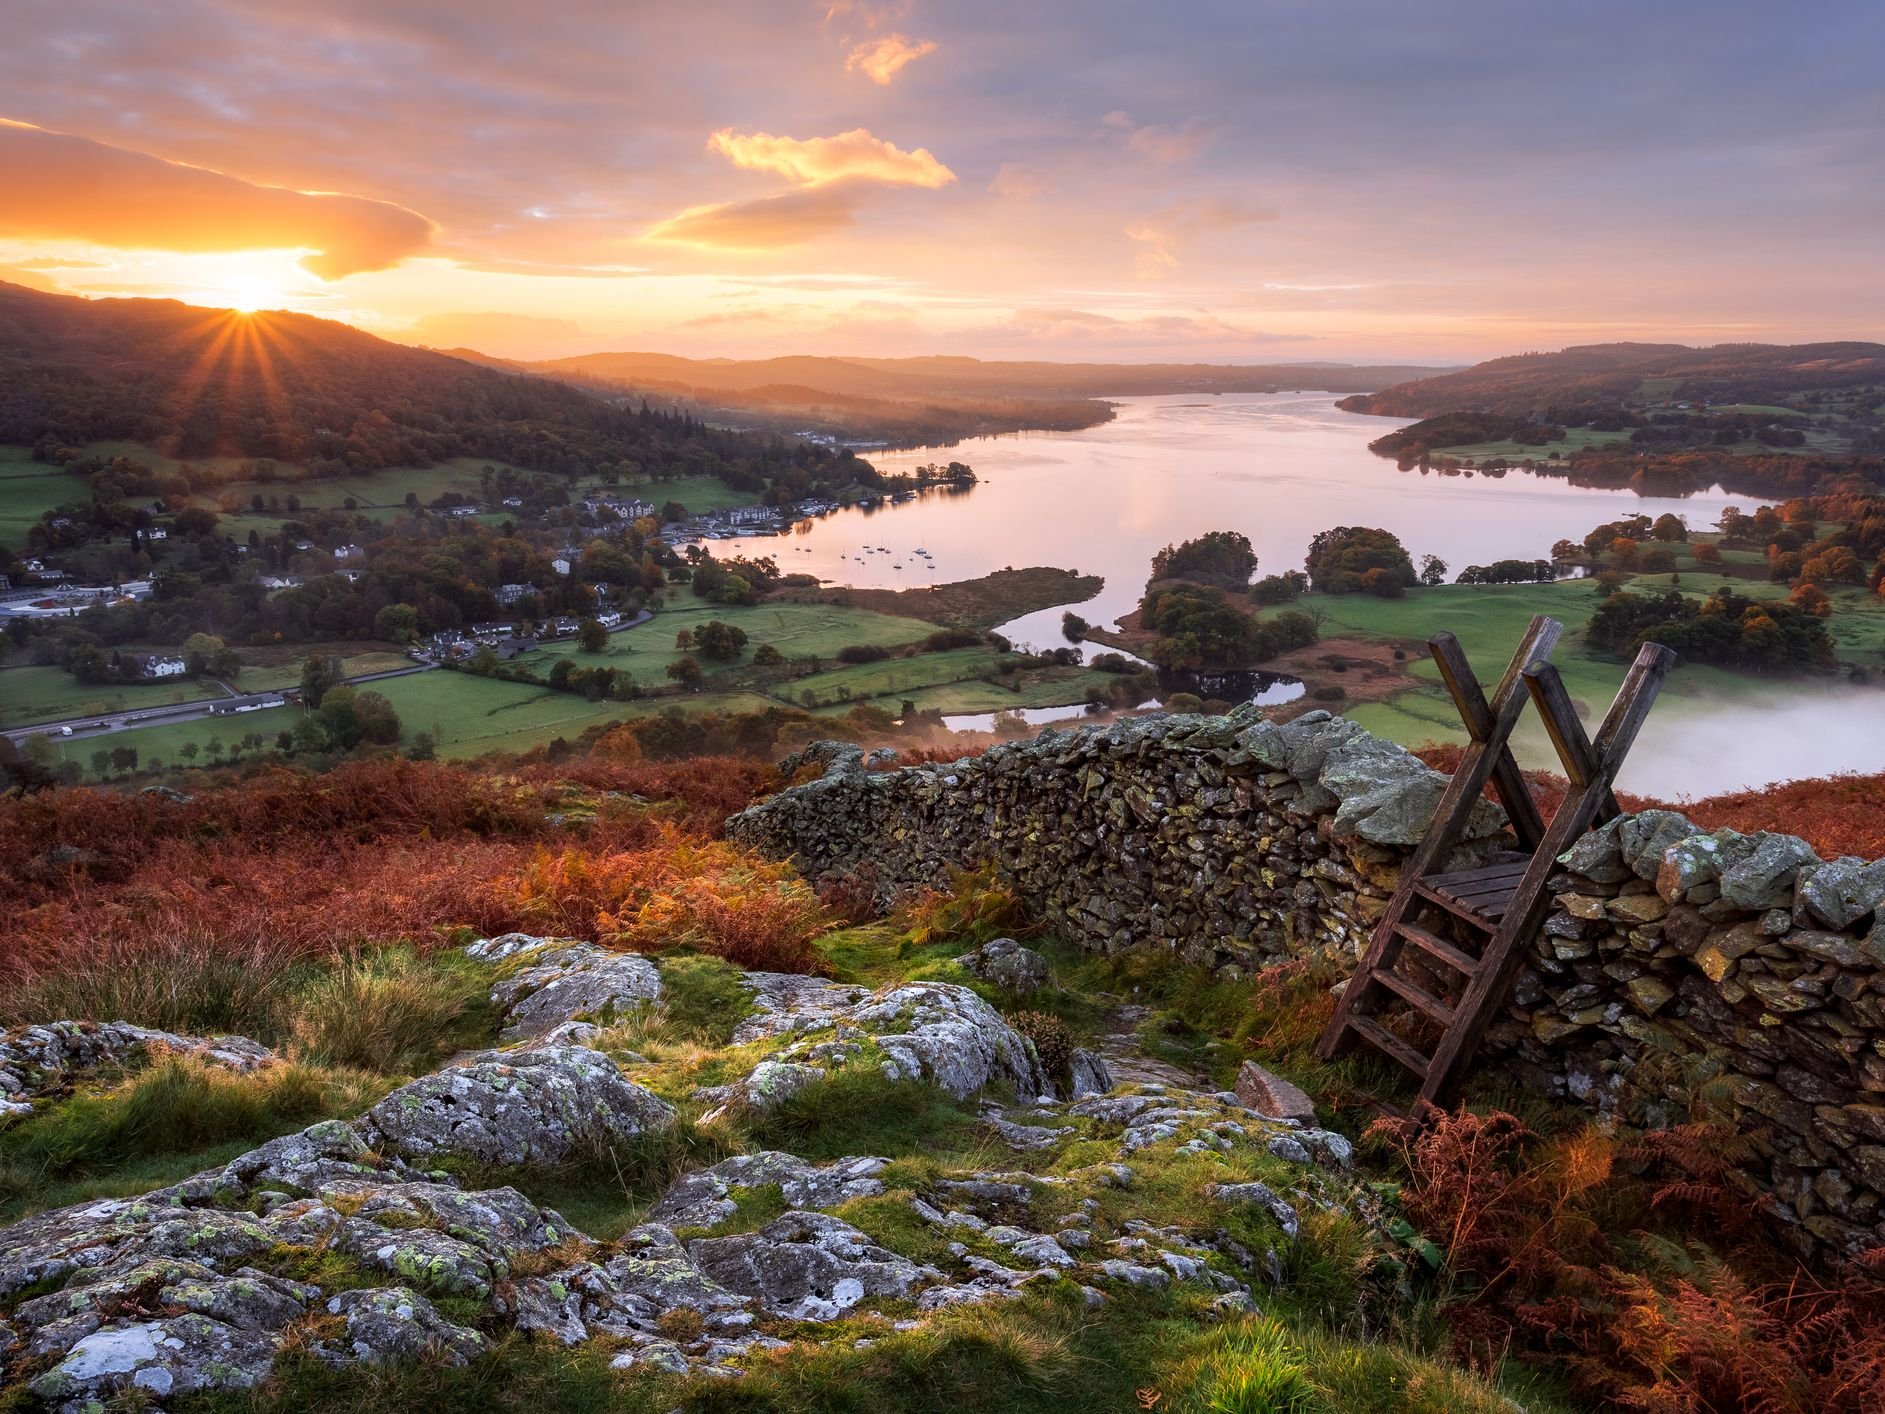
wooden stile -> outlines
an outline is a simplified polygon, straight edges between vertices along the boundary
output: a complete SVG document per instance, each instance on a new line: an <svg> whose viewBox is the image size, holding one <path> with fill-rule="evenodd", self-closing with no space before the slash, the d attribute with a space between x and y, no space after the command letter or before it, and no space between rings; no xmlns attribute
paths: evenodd
<svg viewBox="0 0 1885 1414"><path fill-rule="evenodd" d="M1542 924L1550 900L1545 888L1557 858L1587 830L1620 812L1611 786L1676 657L1661 644L1642 647L1593 742L1587 735L1549 657L1563 629L1557 621L1535 617L1489 701L1453 635L1442 632L1428 643L1471 739L1420 843L1403 867L1399 883L1318 1045L1325 1060L1362 1040L1420 1076L1422 1100L1438 1105L1450 1101L1492 1016L1503 1001L1524 945ZM1571 786L1549 823L1543 821L1508 745L1527 700L1536 705ZM1463 837L1475 807L1489 783L1496 789L1523 852L1504 862L1451 872L1436 872ZM1440 1038L1430 1057L1377 1020L1378 1009L1396 1001L1439 1028ZM1487 937L1477 957L1423 925L1412 914L1424 907L1438 908ZM1409 943L1434 977L1455 973L1462 979L1459 999L1452 1003L1395 967Z"/></svg>

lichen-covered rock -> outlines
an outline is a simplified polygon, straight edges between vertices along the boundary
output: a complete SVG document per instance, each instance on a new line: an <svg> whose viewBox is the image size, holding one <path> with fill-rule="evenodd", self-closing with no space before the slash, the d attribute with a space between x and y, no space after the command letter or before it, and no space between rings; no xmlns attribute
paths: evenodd
<svg viewBox="0 0 1885 1414"><path fill-rule="evenodd" d="M447 1321L425 1297L402 1285L388 1288L350 1290L339 1293L326 1302L328 1313L344 1317L346 1349L356 1362L378 1364L431 1357L451 1366L461 1366L485 1351L485 1339L476 1332Z"/></svg>
<svg viewBox="0 0 1885 1414"><path fill-rule="evenodd" d="M1763 831L1743 838L1724 848L1724 865L1720 878L1721 899L1738 908L1753 910L1792 906L1795 880L1803 865L1820 863L1819 857L1806 842L1795 837Z"/></svg>
<svg viewBox="0 0 1885 1414"><path fill-rule="evenodd" d="M0 1297L41 1282L67 1280L82 1270L88 1281L109 1278L158 1258L180 1258L204 1264L243 1263L274 1245L274 1238L252 1214L187 1208L171 1195L148 1195L144 1198L97 1201L34 1215L0 1231Z"/></svg>
<svg viewBox="0 0 1885 1414"><path fill-rule="evenodd" d="M124 1021L94 1022L63 1020L0 1030L0 1116L28 1113L33 1097L103 1068L130 1066L161 1052L180 1054L241 1074L275 1062L273 1050L241 1036L191 1037L133 1025Z"/></svg>
<svg viewBox="0 0 1885 1414"><path fill-rule="evenodd" d="M1102 1095L1111 1090L1115 1082L1106 1058L1098 1052L1085 1048L1076 1048L1071 1055L1069 1064L1070 1076L1069 1098L1079 1098L1090 1095Z"/></svg>
<svg viewBox="0 0 1885 1414"><path fill-rule="evenodd" d="M746 1044L772 1037L820 1029L834 1025L838 1014L870 996L869 988L799 974L749 972L741 974L740 983L751 995L754 1012L738 1024L731 1037L734 1044Z"/></svg>
<svg viewBox="0 0 1885 1414"><path fill-rule="evenodd" d="M771 1109L816 1084L822 1083L827 1077L827 1072L819 1066L791 1061L767 1060L759 1063L741 1084L739 1093L750 1107L761 1110Z"/></svg>
<svg viewBox="0 0 1885 1414"><path fill-rule="evenodd" d="M1300 1220L1296 1209L1267 1185L1259 1182L1215 1184L1210 1190L1213 1196L1232 1203L1252 1205L1259 1208L1270 1216L1288 1239L1295 1240L1300 1234Z"/></svg>
<svg viewBox="0 0 1885 1414"><path fill-rule="evenodd" d="M361 1121L362 1133L378 1148L421 1163L453 1158L484 1165L506 1167L561 1160L588 1142L620 1142L673 1125L673 1108L643 1088L628 1081L609 1057L584 1047L570 1046L484 1053L398 1089L374 1106Z"/></svg>
<svg viewBox="0 0 1885 1414"><path fill-rule="evenodd" d="M476 1245L427 1228L386 1228L367 1220L347 1219L334 1242L336 1248L368 1266L443 1295L462 1295L482 1299L490 1294L495 1283L508 1274L508 1262Z"/></svg>
<svg viewBox="0 0 1885 1414"><path fill-rule="evenodd" d="M957 960L970 975L1022 997L1030 996L1049 984L1052 976L1045 958L1011 938L1002 937L991 940L975 951L961 956Z"/></svg>
<svg viewBox="0 0 1885 1414"><path fill-rule="evenodd" d="M878 1047L888 1059L895 1079L923 1079L961 1100L993 1082L1011 1083L1024 1098L1049 1093L1049 1086L1028 1043L994 1009L968 988L940 982L916 982L894 987L848 1010L841 1019L874 1035Z"/></svg>
<svg viewBox="0 0 1885 1414"><path fill-rule="evenodd" d="M824 1210L855 1198L881 1194L885 1187L877 1175L888 1165L888 1159L866 1156L843 1158L821 1167L785 1152L766 1151L736 1156L678 1179L649 1212L649 1219L672 1228L714 1226L735 1215L735 1192L777 1184L789 1208Z"/></svg>
<svg viewBox="0 0 1885 1414"><path fill-rule="evenodd" d="M79 1340L53 1368L31 1381L31 1390L39 1399L82 1408L81 1401L102 1401L124 1394L160 1399L212 1390L253 1388L271 1371L280 1340L273 1332L237 1328L198 1314L187 1313L156 1320L114 1321Z"/></svg>
<svg viewBox="0 0 1885 1414"><path fill-rule="evenodd" d="M790 1211L755 1233L697 1239L687 1250L701 1273L724 1288L752 1297L773 1314L801 1320L831 1320L856 1306L868 1296L908 1297L925 1281L939 1279L941 1274L875 1244L864 1232L834 1217L814 1212Z"/></svg>
<svg viewBox="0 0 1885 1414"><path fill-rule="evenodd" d="M1853 926L1885 905L1885 860L1869 862L1847 855L1817 867L1802 868L1799 878L1798 891L1800 900L1815 920L1828 929L1842 930Z"/></svg>
<svg viewBox="0 0 1885 1414"><path fill-rule="evenodd" d="M639 954L613 952L590 943L559 940L536 940L542 946L516 947L506 955L517 958L517 964L492 987L491 997L506 1019L503 1039L514 1040L540 1035L575 1019L612 1019L658 1001L663 993L659 972L651 960Z"/></svg>

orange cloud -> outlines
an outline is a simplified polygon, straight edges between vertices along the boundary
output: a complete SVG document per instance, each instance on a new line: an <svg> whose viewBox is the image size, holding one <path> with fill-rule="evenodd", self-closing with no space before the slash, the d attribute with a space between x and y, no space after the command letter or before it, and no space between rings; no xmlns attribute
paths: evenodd
<svg viewBox="0 0 1885 1414"><path fill-rule="evenodd" d="M38 239L74 239L117 248L200 253L279 249L309 249L301 266L324 280L390 267L428 247L434 227L425 217L397 205L364 198L256 185L227 175L0 118L0 187L15 195L0 206L0 235Z"/></svg>
<svg viewBox="0 0 1885 1414"><path fill-rule="evenodd" d="M803 187L816 187L847 179L936 189L955 180L955 174L924 148L906 152L860 128L831 137L800 140L763 133L740 134L728 127L713 134L708 146L745 170L773 172Z"/></svg>
<svg viewBox="0 0 1885 1414"><path fill-rule="evenodd" d="M1126 225L1124 234L1142 247L1137 264L1140 275L1155 275L1178 265L1177 249L1196 235L1278 220L1278 212L1230 199L1213 197L1184 200Z"/></svg>
<svg viewBox="0 0 1885 1414"><path fill-rule="evenodd" d="M901 33L894 33L861 43L848 54L845 64L846 72L862 71L878 85L888 85L901 70L910 63L935 51L937 46L933 40L913 41Z"/></svg>
<svg viewBox="0 0 1885 1414"><path fill-rule="evenodd" d="M1009 162L1002 164L991 181L988 189L993 193L1010 199L1025 200L1053 191L1054 185L1050 179L1027 165Z"/></svg>
<svg viewBox="0 0 1885 1414"><path fill-rule="evenodd" d="M855 224L856 195L844 190L812 190L739 202L693 207L645 231L644 239L669 243L737 249L768 249L798 244Z"/></svg>
<svg viewBox="0 0 1885 1414"><path fill-rule="evenodd" d="M1129 151L1165 165L1175 165L1197 157L1221 129L1217 124L1195 117L1177 126L1138 125L1130 114L1120 110L1114 110L1101 118L1103 128L1124 134L1124 144Z"/></svg>

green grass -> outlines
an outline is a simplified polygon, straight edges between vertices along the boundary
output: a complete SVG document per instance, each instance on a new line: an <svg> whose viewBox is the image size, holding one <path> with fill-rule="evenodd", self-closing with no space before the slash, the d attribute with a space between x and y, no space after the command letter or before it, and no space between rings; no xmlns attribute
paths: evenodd
<svg viewBox="0 0 1885 1414"><path fill-rule="evenodd" d="M0 668L0 726L9 727L124 711L134 711L221 696L221 690L213 683L186 682L119 684L89 684L81 682L62 668L49 665L25 665Z"/></svg>
<svg viewBox="0 0 1885 1414"><path fill-rule="evenodd" d="M632 484L625 482L614 488L608 488L595 478L584 478L572 491L572 501L580 501L586 494L609 494L624 500L640 499L660 508L672 500L685 506L690 513L699 514L742 506L758 504L760 499L755 493L733 489L715 477L695 476L666 481L643 481Z"/></svg>
<svg viewBox="0 0 1885 1414"><path fill-rule="evenodd" d="M1497 682L1534 614L1548 614L1568 626L1552 658L1579 713L1594 729L1620 685L1629 665L1588 648L1580 632L1596 605L1597 587L1593 581L1562 581L1551 585L1447 586L1414 591L1399 600L1363 595L1306 595L1294 608L1323 614L1322 637L1350 637L1407 644L1410 675L1421 685L1386 702L1359 702L1341 706L1340 712L1372 732L1405 745L1465 741L1465 732L1423 644L1441 626L1456 634L1482 683ZM1682 664L1670 678L1662 694L1663 711L1697 710L1726 701L1755 699L1772 688L1774 681L1699 664ZM1527 767L1560 769L1557 759L1534 715L1526 714L1515 738L1515 752ZM1697 576L1682 587L1704 595L1719 580ZM1649 577L1666 584L1667 576Z"/></svg>
<svg viewBox="0 0 1885 1414"><path fill-rule="evenodd" d="M1532 460L1545 461L1555 452L1566 459L1575 451L1622 442L1627 443L1631 434L1629 428L1618 431L1599 431L1587 428L1568 428L1563 439L1542 445L1524 444L1506 439L1434 449L1434 456L1444 456L1475 463L1494 459L1512 461Z"/></svg>
<svg viewBox="0 0 1885 1414"><path fill-rule="evenodd" d="M527 660L536 672L547 673L556 658L567 658L579 666L606 666L629 671L643 685L666 685L666 667L688 653L673 646L679 631L693 631L712 619L732 624L747 633L748 644L735 661L722 663L699 659L710 674L726 673L750 664L752 654L762 642L776 647L788 659L818 658L832 660L844 646L863 645L891 648L915 642L936 631L936 626L915 619L826 604L770 603L751 606L713 605L696 598L683 585L671 603L647 623L611 634L607 648L599 654L584 653L574 640L547 645Z"/></svg>
<svg viewBox="0 0 1885 1414"><path fill-rule="evenodd" d="M0 1133L0 1212L37 1203L46 1186L112 1170L127 1160L187 1154L238 1140L253 1144L320 1119L357 1113L391 1088L391 1082L364 1072L288 1063L240 1075L188 1056L163 1056L116 1087L77 1095L37 1112Z"/></svg>
<svg viewBox="0 0 1885 1414"><path fill-rule="evenodd" d="M0 544L18 552L24 552L28 529L46 512L64 504L89 502L89 482L87 478L72 475L52 466L32 460L24 448L0 447Z"/></svg>

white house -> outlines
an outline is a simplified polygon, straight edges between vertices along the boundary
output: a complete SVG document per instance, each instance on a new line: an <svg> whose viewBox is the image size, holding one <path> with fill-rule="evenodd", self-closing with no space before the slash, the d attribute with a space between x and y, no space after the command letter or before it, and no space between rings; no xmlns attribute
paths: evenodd
<svg viewBox="0 0 1885 1414"><path fill-rule="evenodd" d="M551 567L559 576L568 577L572 571L572 563L568 558L558 557L551 560Z"/></svg>
<svg viewBox="0 0 1885 1414"><path fill-rule="evenodd" d="M512 583L498 586L494 593L497 601L500 605L511 606L538 592L535 585Z"/></svg>
<svg viewBox="0 0 1885 1414"><path fill-rule="evenodd" d="M183 676L187 671L187 664L184 658L177 656L144 655L140 657L126 656L132 664L137 676L146 679L164 679Z"/></svg>

